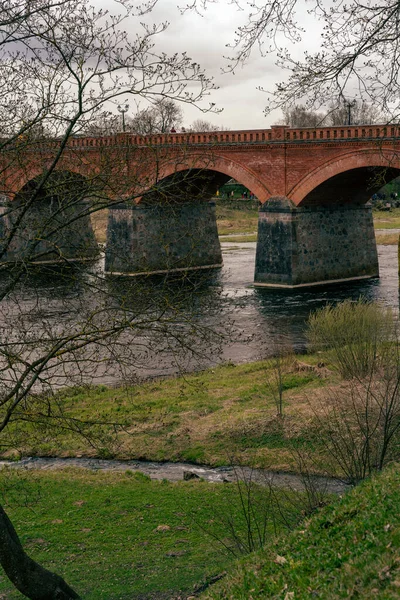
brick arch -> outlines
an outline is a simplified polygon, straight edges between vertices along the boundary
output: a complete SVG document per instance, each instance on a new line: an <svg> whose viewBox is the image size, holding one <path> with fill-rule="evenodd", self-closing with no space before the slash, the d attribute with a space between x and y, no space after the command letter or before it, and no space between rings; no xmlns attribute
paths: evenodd
<svg viewBox="0 0 400 600"><path fill-rule="evenodd" d="M13 200L23 189L27 185L38 177L43 173L43 166L30 165L28 170L24 168L24 169L13 170L5 179L4 190L5 194L9 200Z"/></svg>
<svg viewBox="0 0 400 600"><path fill-rule="evenodd" d="M324 184L337 182L339 185L343 185L344 178L347 174L347 181L353 173L361 183L368 183L368 173L371 179L371 169L375 168L382 169L388 169L388 176L387 180L389 181L400 174L400 157L394 154L392 149L379 148L381 149L353 151L326 162L307 174L287 195L295 205L300 206L318 203L313 195L318 187L322 192ZM375 190L380 188L382 184L375 186L375 189L370 188L361 195L358 203L365 203Z"/></svg>
<svg viewBox="0 0 400 600"><path fill-rule="evenodd" d="M272 195L265 183L261 181L253 171L246 166L238 162L213 153L212 158L208 159L200 154L191 154L187 161L178 165L172 163L164 167L158 177L159 181L174 174L192 169L202 169L222 173L234 179L249 189L263 203Z"/></svg>
<svg viewBox="0 0 400 600"><path fill-rule="evenodd" d="M6 177L4 194L12 201L21 191L25 186L39 177L44 173L45 169L44 164L35 162L27 165L17 170L14 170ZM98 168L85 158L81 157L79 165L71 161L59 161L56 168L51 174L56 174L62 172L68 172L72 174L87 178L100 171Z"/></svg>

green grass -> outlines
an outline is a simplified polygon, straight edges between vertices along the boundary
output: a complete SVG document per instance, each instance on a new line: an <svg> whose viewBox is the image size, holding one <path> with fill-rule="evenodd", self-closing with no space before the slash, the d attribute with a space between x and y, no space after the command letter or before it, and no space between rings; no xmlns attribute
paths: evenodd
<svg viewBox="0 0 400 600"><path fill-rule="evenodd" d="M135 387L114 389L103 386L92 388L76 388L60 392L53 404L62 408L63 416L85 420L117 422L122 426L115 436L98 425L91 430L94 437L91 445L86 438L64 429L57 431L50 427L48 419L39 419L36 425L23 422L11 423L8 429L10 447L5 454L12 455L11 447L17 455L68 456L84 455L108 458L184 461L214 465L227 464L230 457L240 454L240 459L254 466L264 466L279 469L293 469L292 439L303 438L309 429L308 400L316 389L323 388L327 381L318 371L293 371L286 374L284 381L284 410L286 417L282 438L282 442L277 449L275 425L276 407L271 391L266 382L267 374L272 365L266 361L236 366L227 365L183 377L158 381ZM307 357L308 362L312 364L317 358ZM300 423L305 414L305 422Z"/></svg>
<svg viewBox="0 0 400 600"><path fill-rule="evenodd" d="M329 600L342 599L392 600L400 598L400 466L396 465L358 487L345 497L322 510L291 534L274 541L263 551L249 556L237 565L226 580L209 590L201 597L205 600L234 600L279 599L308 600L318 598Z"/></svg>
<svg viewBox="0 0 400 600"><path fill-rule="evenodd" d="M249 242L256 242L257 240L257 233L253 233L255 234L243 235L225 235L220 237L220 242L234 242L238 243Z"/></svg>
<svg viewBox="0 0 400 600"><path fill-rule="evenodd" d="M395 208L390 211L373 211L374 225L375 229L383 229L400 228L400 208Z"/></svg>
<svg viewBox="0 0 400 600"><path fill-rule="evenodd" d="M128 600L158 598L169 599L191 594L194 589L222 571L232 563L233 556L204 531L204 529L225 540L230 532L217 517L229 510L236 523L238 533L243 534L245 528L236 485L230 484L219 485L196 481L172 483L149 480L146 476L128 471L124 473L109 473L66 469L61 471L29 473L22 477L7 470L0 472L0 486L8 501L6 509L16 528L27 552L45 567L60 574L87 600ZM0 571L0 598L11 600L22 598ZM290 514L294 523L301 517L299 508ZM272 536L273 522L268 525L268 530Z"/></svg>
<svg viewBox="0 0 400 600"><path fill-rule="evenodd" d="M248 209L232 208L231 209L227 203L216 204L216 214L218 230L219 235L240 234L248 233L253 234L257 231L258 225L258 210L253 207Z"/></svg>

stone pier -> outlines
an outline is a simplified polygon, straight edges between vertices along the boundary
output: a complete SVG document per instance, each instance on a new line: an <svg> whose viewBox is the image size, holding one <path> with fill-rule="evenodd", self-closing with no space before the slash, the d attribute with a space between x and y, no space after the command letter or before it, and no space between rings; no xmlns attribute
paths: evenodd
<svg viewBox="0 0 400 600"><path fill-rule="evenodd" d="M321 206L297 207L286 197L273 197L262 206L259 213L258 238L254 281L256 286L283 287L292 288L361 279L379 276L378 261L371 206L367 205Z"/></svg>
<svg viewBox="0 0 400 600"><path fill-rule="evenodd" d="M215 216L215 202L198 202L162 205L130 205L123 203L113 206L109 212L105 266L106 273L110 275L127 275L131 276L149 274L165 273L221 267L222 257Z"/></svg>
<svg viewBox="0 0 400 600"><path fill-rule="evenodd" d="M37 203L24 215L13 236L8 240L13 225L20 216L23 207L1 196L0 201L0 250L8 246L0 259L0 263L10 263L21 262L39 264L52 264L92 260L98 257L99 253L98 245L94 235L88 211L90 201L83 200L63 209L58 206L51 207L50 203Z"/></svg>

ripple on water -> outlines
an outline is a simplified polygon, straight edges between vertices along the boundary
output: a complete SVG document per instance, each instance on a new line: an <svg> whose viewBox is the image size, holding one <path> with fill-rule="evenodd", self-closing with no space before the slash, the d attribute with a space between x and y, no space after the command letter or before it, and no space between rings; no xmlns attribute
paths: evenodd
<svg viewBox="0 0 400 600"><path fill-rule="evenodd" d="M223 268L214 270L201 283L201 292L208 302L199 303L195 317L198 324L225 330L233 319L234 329L224 343L221 356L204 345L204 355L202 361L196 357L184 356L180 368L188 372L214 365L221 361L245 362L255 360L272 354L281 343L291 344L297 351L304 350L306 342L305 333L307 320L311 312L330 303L334 304L348 298L356 300L361 296L371 300L376 300L398 311L399 299L396 246L378 246L378 252L381 278L347 283L290 290L259 288L253 287L256 242L240 243L240 249L223 253L224 263ZM23 309L32 321L32 326L39 334L44 314L48 324L62 322L67 318L72 322L73 316L65 312L65 308L86 300L90 303L92 291L82 283L85 276L89 278L101 270L101 261L94 267L86 267L83 276L73 285L59 277L36 277L31 287L29 278L24 281L24 286L15 294L14 303L16 310ZM160 354L142 353L134 366L124 365L124 377L130 378L134 376L144 378L170 375L178 371L173 351ZM120 383L123 375L117 363L107 362L107 370L99 364L93 374L96 383L114 385ZM2 305L4 322L13 323L13 305L8 306ZM147 336L134 338L131 346L140 348L140 342L147 343ZM189 320L193 318L193 306L188 302L188 311L185 315ZM150 278L143 285L155 286L154 281ZM39 300L41 304L41 312L37 309ZM71 383L64 379L63 386ZM77 320L80 315L77 309Z"/></svg>

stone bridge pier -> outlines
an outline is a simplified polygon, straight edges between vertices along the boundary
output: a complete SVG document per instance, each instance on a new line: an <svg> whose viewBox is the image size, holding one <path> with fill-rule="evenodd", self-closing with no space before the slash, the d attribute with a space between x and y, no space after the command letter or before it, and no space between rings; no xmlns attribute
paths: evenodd
<svg viewBox="0 0 400 600"><path fill-rule="evenodd" d="M137 275L170 273L182 271L222 267L222 257L217 228L214 202L196 200L192 202L157 204L148 205L123 203L117 204L110 208L107 231L107 242L105 258L105 272L110 275L139 276Z"/></svg>
<svg viewBox="0 0 400 600"><path fill-rule="evenodd" d="M255 286L294 288L349 281L379 276L378 261L371 206L367 204L319 205L296 207L292 201L285 197L273 197L260 208L254 279ZM110 275L134 276L213 268L222 266L222 257L217 228L214 202L196 200L191 202L146 205L125 203L115 204L109 212L105 261L105 272Z"/></svg>
<svg viewBox="0 0 400 600"><path fill-rule="evenodd" d="M14 263L37 264L64 264L68 262L78 262L91 261L98 258L99 251L90 220L89 212L91 204L89 199L83 199L64 209L57 205L51 206L49 202L37 203L21 217L22 207L3 196L0 199L0 264ZM11 235L18 220L15 232Z"/></svg>
<svg viewBox="0 0 400 600"><path fill-rule="evenodd" d="M348 281L379 276L377 250L372 217L372 209L369 204L296 207L287 197L273 197L260 208L254 282L256 286L295 288L299 287Z"/></svg>

